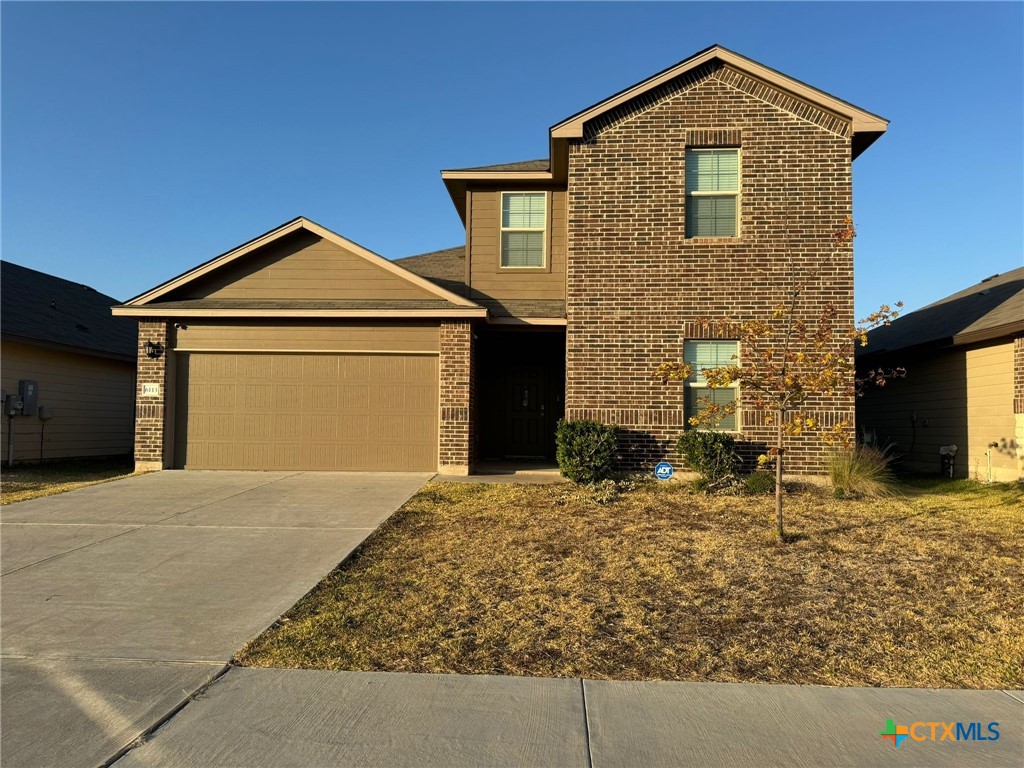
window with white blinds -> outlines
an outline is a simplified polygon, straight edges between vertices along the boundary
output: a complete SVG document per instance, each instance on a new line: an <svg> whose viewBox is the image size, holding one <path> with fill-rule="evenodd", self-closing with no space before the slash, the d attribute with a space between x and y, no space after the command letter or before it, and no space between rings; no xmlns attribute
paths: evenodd
<svg viewBox="0 0 1024 768"><path fill-rule="evenodd" d="M739 149L688 149L685 156L686 212L686 237L736 237L738 233L739 211Z"/></svg>
<svg viewBox="0 0 1024 768"><path fill-rule="evenodd" d="M689 418L703 411L708 401L723 406L738 400L739 396L738 385L722 388L709 388L701 371L721 366L738 364L739 346L738 341L702 340L686 340L684 344L684 362L692 367L693 373L684 383L684 419L689 425ZM723 419L714 429L733 432L737 431L738 413L733 413Z"/></svg>
<svg viewBox="0 0 1024 768"><path fill-rule="evenodd" d="M506 192L501 194L501 267L523 267L541 268L545 266L546 217L547 213L547 192Z"/></svg>

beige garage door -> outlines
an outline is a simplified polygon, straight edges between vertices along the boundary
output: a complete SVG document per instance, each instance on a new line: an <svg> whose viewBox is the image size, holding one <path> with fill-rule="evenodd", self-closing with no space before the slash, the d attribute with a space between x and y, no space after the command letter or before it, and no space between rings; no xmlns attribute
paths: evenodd
<svg viewBox="0 0 1024 768"><path fill-rule="evenodd" d="M187 353L178 357L175 465L194 469L434 471L437 467L438 392L438 360L436 355Z"/></svg>

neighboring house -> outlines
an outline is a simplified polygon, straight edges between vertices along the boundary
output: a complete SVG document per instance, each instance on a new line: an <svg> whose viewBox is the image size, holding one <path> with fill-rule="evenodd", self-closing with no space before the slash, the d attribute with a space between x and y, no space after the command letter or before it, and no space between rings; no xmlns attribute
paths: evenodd
<svg viewBox="0 0 1024 768"><path fill-rule="evenodd" d="M131 455L133 442L137 329L132 321L111 316L110 306L117 301L86 286L4 261L0 263L0 367L4 395L19 396L21 381L36 383L36 405L27 397L24 412L13 417L14 461L84 457ZM2 420L3 461L8 461L8 418L5 413ZM42 416L53 416L44 422L38 407L43 406Z"/></svg>
<svg viewBox="0 0 1024 768"><path fill-rule="evenodd" d="M875 329L857 358L857 369L905 367L907 375L880 388L868 389L857 405L858 422L862 433L884 445L890 444L906 470L938 474L940 467L939 447L955 444L954 476L988 480L991 461L991 480L1006 481L1024 479L1024 266L1006 273L994 275L966 289L897 319L891 326Z"/></svg>
<svg viewBox="0 0 1024 768"><path fill-rule="evenodd" d="M765 317L783 296L795 268L804 280L833 249L834 235L852 210L851 162L885 131L888 121L716 45L559 123L549 130L549 158L442 172L442 178L466 230L466 246L390 262L304 218L294 220L115 308L115 314L139 319L141 339L167 348L159 358L140 356L136 456L139 467L437 470L462 474L486 458L553 459L555 424L560 417L596 419L622 427L621 466L639 469L675 452L673 446L703 389L700 381L666 386L651 376L658 363L683 356L706 364L728 360L738 349L734 340L705 337L696 319ZM840 320L853 322L852 248L842 248L836 261L810 281L800 317L816 318L827 301L837 305ZM753 452L774 435L761 414L743 407L731 427ZM814 401L814 416L825 426L854 417L853 396L837 394ZM790 464L798 472L820 472L824 454L816 438L794 440ZM746 397L730 390L713 393L717 398Z"/></svg>

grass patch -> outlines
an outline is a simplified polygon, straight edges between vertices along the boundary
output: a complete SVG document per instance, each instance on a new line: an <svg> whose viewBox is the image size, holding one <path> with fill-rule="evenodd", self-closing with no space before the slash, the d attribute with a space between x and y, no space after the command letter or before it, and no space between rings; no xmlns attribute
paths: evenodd
<svg viewBox="0 0 1024 768"><path fill-rule="evenodd" d="M1020 486L916 481L897 499L865 501L835 500L824 491L787 494L786 507L793 543L776 544L772 535L773 506L771 498L696 495L679 483L640 485L603 502L571 486L430 484L412 499L355 553L271 628L238 653L237 662L253 666L632 679L696 680L854 685L991 688L1024 686L1024 573L1020 543L1024 535L1024 493Z"/></svg>
<svg viewBox="0 0 1024 768"><path fill-rule="evenodd" d="M12 468L3 467L0 471L0 504L4 505L59 493L98 483L129 476L135 471L131 457L116 457L117 458L63 460L38 464L17 464Z"/></svg>

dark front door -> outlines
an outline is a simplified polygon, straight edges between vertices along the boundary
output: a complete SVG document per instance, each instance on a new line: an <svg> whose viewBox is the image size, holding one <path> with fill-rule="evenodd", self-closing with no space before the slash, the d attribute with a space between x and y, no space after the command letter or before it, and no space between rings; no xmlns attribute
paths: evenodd
<svg viewBox="0 0 1024 768"><path fill-rule="evenodd" d="M510 458L545 458L547 451L548 433L547 396L547 382L545 369L540 367L523 367L514 369L509 379L507 390L507 429L508 441L505 455Z"/></svg>

